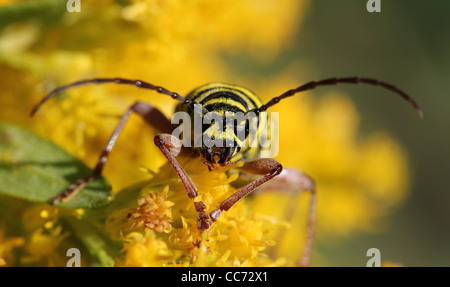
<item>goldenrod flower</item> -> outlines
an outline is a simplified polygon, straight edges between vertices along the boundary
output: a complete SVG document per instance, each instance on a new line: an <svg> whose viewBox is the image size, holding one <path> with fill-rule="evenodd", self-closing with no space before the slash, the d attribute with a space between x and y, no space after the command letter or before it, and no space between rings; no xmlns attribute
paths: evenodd
<svg viewBox="0 0 450 287"><path fill-rule="evenodd" d="M63 13L56 25L40 25L42 21L16 22L0 31L0 106L0 119L24 125L64 147L92 167L115 126L118 118L135 100L144 100L160 108L169 118L176 103L168 97L130 87L106 86L91 86L72 90L49 102L30 120L28 114L32 107L45 93L59 85L94 76L119 76L145 80L184 94L201 84L221 80L247 86L256 91L265 101L312 78L289 67L262 85L232 70L221 55L245 53L259 61L268 61L288 47L308 10L311 1L272 0L266 1L251 0L235 1L207 0L179 1L103 1L83 1L82 13ZM104 174L117 192L130 185L149 178L149 174L138 170L140 166L153 170L162 166L141 194L143 198L132 207L107 214L106 229L114 240L125 240L122 257L116 260L117 266L275 266L294 265L302 252L307 208L306 196L291 197L270 193L259 194L250 200L244 199L223 214L210 230L200 234L194 206L172 168L153 143L154 130L135 117L131 117L105 167ZM288 99L271 109L280 113L280 152L277 158L284 166L302 169L316 180L318 188L317 237L322 240L346 237L358 231L373 232L381 225L375 225L406 196L409 177L407 157L395 139L381 131L363 138L358 132L359 116L353 104L343 95L332 92L320 100L314 100L307 93ZM23 210L22 220L27 256L18 261L46 265L61 265L61 260L51 254L74 234L62 229L58 219L64 215L82 219L92 215L40 205ZM236 191L230 184L237 178L225 167L210 172L199 160L180 160L199 190L199 197L207 206L207 212L217 208L222 201ZM1 261L11 261L0 254ZM0 4L16 2L4 1Z"/></svg>
<svg viewBox="0 0 450 287"><path fill-rule="evenodd" d="M166 266L169 264L175 264L176 255L167 247L166 243L161 240L156 238L155 234L152 230L148 230L143 234L135 232L131 233L125 238L124 247L125 256L122 260L118 259L116 261L116 266L131 267L145 267Z"/></svg>
<svg viewBox="0 0 450 287"><path fill-rule="evenodd" d="M21 226L28 235L25 238L23 246L25 253L20 259L20 263L27 266L65 266L67 259L65 255L67 248L80 247L71 240L68 240L71 234L68 230L64 228L60 218L71 217L78 219L82 216L83 211L75 209L60 209L47 204L31 204L23 208L22 215Z"/></svg>
<svg viewBox="0 0 450 287"><path fill-rule="evenodd" d="M146 228L154 230L158 232L164 232L168 233L173 228L170 224L172 217L170 207L172 207L173 203L169 201L165 201L167 196L168 188L165 188L161 195L159 195L154 192L149 192L149 195L139 198L138 203L138 207L134 211L129 213L127 216L133 222L131 227L132 229L135 225L137 229L145 226Z"/></svg>
<svg viewBox="0 0 450 287"><path fill-rule="evenodd" d="M0 266L13 266L15 258L13 251L13 249L17 248L23 245L25 240L21 237L6 237L6 226L3 222L1 225L0 223Z"/></svg>
<svg viewBox="0 0 450 287"><path fill-rule="evenodd" d="M32 233L30 237L27 241L25 247L29 255L21 258L21 263L28 264L38 262L47 266L60 266L59 262L61 257L56 250L68 235L67 233L62 233L62 227L60 226L48 229L46 228L40 228L36 230Z"/></svg>
<svg viewBox="0 0 450 287"><path fill-rule="evenodd" d="M167 255L169 250L175 252L165 258L161 257L154 261L150 259L141 263L147 266L153 262L155 266L178 264L185 266L268 266L286 264L285 260L278 258L274 259L269 257L265 252L276 243L268 237L275 227L280 223L252 213L246 202L242 200L221 216L218 221L214 222L212 227L202 233L198 230L197 213L194 207L194 201L203 200L206 206L205 212L210 212L219 206L221 202L236 191L229 183L236 179L236 175L227 176L226 172L243 163L238 163L231 167L218 167L210 172L199 158L195 159L181 158L184 168L190 175L198 189L199 197L193 200L189 199L184 187L174 173L173 168L168 164L162 167L143 192L148 193L147 189L156 188L163 183L172 182L158 195L153 191L138 200L138 206L134 211L129 213L121 211L113 214L114 220L109 220L109 229L121 233L125 241L125 253L124 258L119 260L119 265L140 265L135 259L147 253L146 249L155 244ZM138 215L142 215L146 205L150 205L152 211L161 210L163 214L173 214L173 223L171 229L166 229L164 233L147 232L139 237L133 231L130 236L125 234L134 229L129 224L136 226L136 219L139 219ZM142 219L147 231L151 230L160 231L154 226L146 224L146 221L159 220L160 216L153 212L147 212L146 216ZM126 219L130 220L128 224L122 224ZM153 258L157 253L148 255ZM119 213L123 218L118 218ZM163 200L167 197L168 201Z"/></svg>
<svg viewBox="0 0 450 287"><path fill-rule="evenodd" d="M106 228L113 238L120 238L124 233L136 230L143 230L144 228L167 233L171 231L172 227L170 223L173 221L172 217L171 208L174 204L171 202L166 200L168 191L168 187L166 187L161 194L151 191L146 195L138 199L138 204L137 208L129 208L117 210L113 212L108 216L108 220L106 222Z"/></svg>

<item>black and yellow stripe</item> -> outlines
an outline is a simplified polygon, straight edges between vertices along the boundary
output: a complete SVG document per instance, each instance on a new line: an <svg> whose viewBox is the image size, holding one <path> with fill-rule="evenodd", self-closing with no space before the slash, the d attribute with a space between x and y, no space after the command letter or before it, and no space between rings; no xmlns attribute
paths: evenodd
<svg viewBox="0 0 450 287"><path fill-rule="evenodd" d="M249 111L260 107L264 104L253 92L245 88L233 85L221 83L212 83L201 86L189 93L186 97L187 100L200 104L209 112L219 113L224 120L223 127L225 127L225 117L239 112L243 114ZM221 141L233 140L243 147L233 156L237 159L250 160L257 158L260 150L260 144L257 142L261 133L267 134L268 116L262 116L257 123L257 136L252 138L248 137L245 142L241 142L238 138L235 132L231 133L228 131L222 134ZM194 112L192 107L181 103L176 107L175 112L182 111L186 112L191 115L191 126L193 127ZM202 134L207 132L210 133L216 132L209 125L202 130ZM193 135L193 139L198 135Z"/></svg>
<svg viewBox="0 0 450 287"><path fill-rule="evenodd" d="M263 104L259 98L251 91L242 87L227 84L219 83L211 83L202 86L189 93L187 97L190 100L200 104L206 107L207 105L215 103L221 103L230 105L240 109L243 112L245 112L259 107Z"/></svg>

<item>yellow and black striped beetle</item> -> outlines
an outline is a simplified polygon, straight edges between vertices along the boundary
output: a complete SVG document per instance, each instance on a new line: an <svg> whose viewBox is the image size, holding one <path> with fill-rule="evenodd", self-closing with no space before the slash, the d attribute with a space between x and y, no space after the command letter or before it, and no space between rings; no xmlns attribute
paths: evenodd
<svg viewBox="0 0 450 287"><path fill-rule="evenodd" d="M205 210L206 206L202 201L193 202L198 215L198 229L203 230L210 228L214 221L218 220L221 213L231 208L234 204L257 188L263 189L275 186L277 190L286 191L309 191L311 195L308 213L307 236L301 264L308 265L312 250L316 194L314 181L303 172L293 169L284 169L280 163L270 158L259 158L261 146L246 146L238 145L238 130L244 131L245 139L249 134L249 120L236 121L230 132L222 133L220 137L214 139L224 143L220 145L216 144L207 146L203 144L199 146L183 144L182 140L172 135L174 127L171 123L158 109L147 103L138 101L131 105L122 116L108 143L102 152L91 174L79 180L51 200L52 205L59 200L65 200L91 180L99 176L116 141L131 113L138 113L148 124L162 132L154 137L154 142L175 169L186 189L189 198L193 200L198 196L196 188L187 174L175 158L186 149L196 152L189 154L203 157L202 161L211 170L217 165L230 165L232 159L245 161L243 166L239 167L240 172L260 176L258 178L242 188L221 203L220 207L207 214ZM233 85L218 83L213 83L201 86L184 97L179 94L141 80L133 80L121 78L98 78L79 81L57 88L44 97L31 111L31 116L40 108L43 103L58 94L68 89L89 84L98 84L113 83L121 85L133 85L139 88L153 90L161 94L167 95L180 102L176 107L176 111L185 111L193 117L199 116L203 119L210 112L214 112L225 121L227 114L241 113L245 115L252 113L258 116L274 105L286 98L301 92L313 89L319 86L334 85L340 83L356 84L361 83L380 86L397 94L410 103L422 118L422 111L415 101L404 92L391 84L374 79L355 77L331 78L319 81L312 81L273 98L265 104L252 92L245 88ZM203 124L197 135L205 136L217 127L213 120L207 124ZM269 122L267 117L260 117L256 123L258 132L264 131Z"/></svg>

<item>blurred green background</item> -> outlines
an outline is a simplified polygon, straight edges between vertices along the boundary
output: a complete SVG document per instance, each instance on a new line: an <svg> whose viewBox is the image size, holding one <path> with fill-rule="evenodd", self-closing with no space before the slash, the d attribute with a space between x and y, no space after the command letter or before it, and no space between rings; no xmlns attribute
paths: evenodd
<svg viewBox="0 0 450 287"><path fill-rule="evenodd" d="M388 81L407 91L423 108L425 116L421 121L412 110L402 102L376 88L358 87L335 87L346 91L355 103L360 113L362 134L378 128L387 130L397 138L409 153L412 173L411 195L391 217L390 224L383 234L354 237L339 246L318 246L333 261L343 265L365 266L367 249L375 247L380 249L382 261L389 260L397 261L406 266L450 266L450 197L448 179L450 168L450 26L450 1L433 1L381 0L381 13L367 13L365 1L335 1L315 0L297 39L298 45L293 45L291 50L276 60L276 66L287 65L291 60L304 58L313 63L317 69L311 80L335 76L349 76L356 75L372 77ZM255 72L260 67L248 67ZM316 90L319 97L323 90Z"/></svg>

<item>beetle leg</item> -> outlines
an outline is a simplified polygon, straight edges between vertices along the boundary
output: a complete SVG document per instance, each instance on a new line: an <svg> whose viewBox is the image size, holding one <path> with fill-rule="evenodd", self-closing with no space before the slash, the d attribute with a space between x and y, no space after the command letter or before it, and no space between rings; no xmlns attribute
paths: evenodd
<svg viewBox="0 0 450 287"><path fill-rule="evenodd" d="M305 244L303 253L299 260L299 266L308 266L312 252L313 239L314 235L315 221L316 191L314 180L306 174L298 169L286 168L277 177L256 189L254 193L267 192L280 192L300 196L303 191L306 191L310 193L310 199L308 211L307 228ZM289 222L291 221L297 207L297 200L290 200L288 205L284 219ZM250 171L244 171L243 176L246 176L250 178L255 177L254 173L249 175Z"/></svg>
<svg viewBox="0 0 450 287"><path fill-rule="evenodd" d="M238 191L222 202L219 208L214 210L210 214L210 216L213 221L217 220L223 211L229 210L234 204L257 188L257 187L266 182L281 173L282 169L282 165L274 159L260 159L250 162L244 163L244 166L239 169L250 170L254 173L265 174L265 175L250 183Z"/></svg>
<svg viewBox="0 0 450 287"><path fill-rule="evenodd" d="M213 221L217 220L222 212L228 210L232 206L240 199L255 190L259 192L266 190L273 190L285 192L297 193L303 191L309 191L311 195L310 200L308 213L307 232L304 250L303 254L299 262L301 266L308 266L311 255L313 242L316 199L315 185L313 180L308 176L299 170L291 169L283 170L281 164L272 159L259 159L254 161L245 163L239 170L253 178L257 175L265 175L253 181L221 203L220 207L209 214Z"/></svg>
<svg viewBox="0 0 450 287"><path fill-rule="evenodd" d="M125 125L129 117L132 112L136 113L142 117L148 124L163 132L172 132L172 126L169 120L156 108L144 102L135 102L132 106L131 105L122 116L119 122L111 136L106 146L101 153L99 158L91 174L79 180L64 191L51 199L51 204L55 204L58 200L67 200L69 196L71 196L95 178L101 175L101 173L109 155L116 142L118 137Z"/></svg>
<svg viewBox="0 0 450 287"><path fill-rule="evenodd" d="M175 156L179 155L183 148L182 143L178 138L170 134L162 134L155 136L154 141L155 143L174 168L186 189L189 198L194 199L197 197L198 193L194 185L188 175L175 158ZM204 210L207 206L201 201L197 201L199 202L194 202L195 208L198 214L198 228L203 231L211 227L212 223L208 214Z"/></svg>

